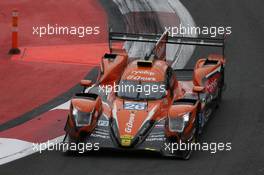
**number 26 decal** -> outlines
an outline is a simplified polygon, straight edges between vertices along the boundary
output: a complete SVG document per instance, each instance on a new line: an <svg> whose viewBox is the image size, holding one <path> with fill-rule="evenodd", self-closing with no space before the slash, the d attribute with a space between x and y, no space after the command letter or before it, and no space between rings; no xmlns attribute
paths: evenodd
<svg viewBox="0 0 264 175"><path fill-rule="evenodd" d="M124 105L124 109L129 110L145 110L147 105L146 103L131 102L125 102Z"/></svg>

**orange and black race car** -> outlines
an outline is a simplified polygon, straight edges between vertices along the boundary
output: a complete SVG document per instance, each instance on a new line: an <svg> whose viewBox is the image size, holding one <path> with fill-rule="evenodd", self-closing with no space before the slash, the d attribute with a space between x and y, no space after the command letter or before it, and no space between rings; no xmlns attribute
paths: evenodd
<svg viewBox="0 0 264 175"><path fill-rule="evenodd" d="M66 134L64 141L72 143L98 143L100 148L111 148L123 150L141 150L156 151L161 153L166 156L176 156L188 160L193 150L191 149L182 150L176 149L177 144L187 144L196 143L201 132L205 124L219 104L221 100L222 93L224 86L224 69L225 65L224 50L224 39L200 38L178 37L170 37L167 30L163 35L118 33L112 32L109 33L109 39L110 53L103 56L100 67L100 73L95 83L90 80L82 80L80 85L84 86L84 91L74 96L71 101L70 111L65 128ZM174 70L166 57L166 44L191 45L219 47L223 49L223 54L211 54L204 58L198 59L194 68L191 72L191 76L184 75L184 72L190 72L190 70ZM144 42L153 43L151 51L144 58L130 58L124 49L119 48L121 42Z"/></svg>

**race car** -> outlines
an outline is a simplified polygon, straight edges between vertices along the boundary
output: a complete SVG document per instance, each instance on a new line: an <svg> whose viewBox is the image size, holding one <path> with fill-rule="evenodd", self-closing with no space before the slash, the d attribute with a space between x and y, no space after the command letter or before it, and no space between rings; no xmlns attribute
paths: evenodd
<svg viewBox="0 0 264 175"><path fill-rule="evenodd" d="M65 127L66 134L63 142L72 143L97 143L101 149L108 148L126 151L133 150L141 150L158 152L165 156L170 156L179 157L183 159L189 159L193 151L192 146L184 150L180 150L178 145L183 143L187 144L196 143L212 113L219 105L225 84L224 77L225 62L224 53L225 39L219 39L203 38L173 37L169 36L169 32L165 31L162 35L152 34L137 34L109 32L109 41L110 53L106 53L102 58L98 76L95 81L87 80L81 80L81 84L84 88L83 92L77 94L71 99L70 110ZM223 49L223 54L211 54L203 58L199 58L193 70L174 70L170 61L166 57L166 44L189 45L193 45L213 47L219 47ZM130 58L126 50L120 46L124 42L138 42L153 43L152 48L146 56L138 58Z"/></svg>

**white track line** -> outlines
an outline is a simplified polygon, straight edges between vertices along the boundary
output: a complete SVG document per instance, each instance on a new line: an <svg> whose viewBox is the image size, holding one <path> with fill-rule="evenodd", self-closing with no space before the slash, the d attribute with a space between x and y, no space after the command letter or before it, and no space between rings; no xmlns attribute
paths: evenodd
<svg viewBox="0 0 264 175"><path fill-rule="evenodd" d="M69 109L71 100L70 100L66 102L50 110L50 111L55 110L68 110Z"/></svg>
<svg viewBox="0 0 264 175"><path fill-rule="evenodd" d="M33 143L20 140L16 139L2 138L0 138L0 151L1 149L0 156L0 165L16 160L27 156L40 151L37 150L40 150L40 146L39 144L36 150L33 144ZM59 143L63 141L64 136L60 136L49 141L50 142L48 143L55 144ZM46 146L48 142L44 142L40 144L46 144Z"/></svg>
<svg viewBox="0 0 264 175"><path fill-rule="evenodd" d="M29 142L21 140L8 138L0 138L0 165L25 157L34 153L38 152L38 151L33 149L34 147L32 142ZM68 110L70 105L70 100L66 102L50 110L50 111L55 110ZM49 143L55 143L53 144L59 143L63 140L64 136L65 135L61 136L60 136L49 141ZM41 143L44 144L46 143Z"/></svg>

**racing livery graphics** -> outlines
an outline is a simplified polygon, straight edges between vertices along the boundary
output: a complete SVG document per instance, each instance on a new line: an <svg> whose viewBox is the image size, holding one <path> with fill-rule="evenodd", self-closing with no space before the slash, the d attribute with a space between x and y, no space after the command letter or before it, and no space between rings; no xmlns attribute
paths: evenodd
<svg viewBox="0 0 264 175"><path fill-rule="evenodd" d="M65 128L66 134L64 142L80 142L99 143L101 149L106 148L125 150L129 150L133 149L138 150L155 151L167 156L171 156L180 157L184 159L189 159L193 150L181 150L173 152L169 152L165 149L165 145L176 143L197 143L204 126L210 117L213 111L219 106L224 86L224 72L225 60L224 55L211 54L204 58L199 58L193 70L173 70L166 57L166 44L183 44L220 47L224 49L224 39L208 39L176 37L170 37L167 30L161 35L118 33L110 32L109 35L110 52L103 56L97 81L93 82L90 80L82 80L81 84L84 88L83 92L75 95L71 101L70 111ZM114 41L123 42L135 41L142 42L150 42L155 43L151 52L142 58L130 58L124 49L111 47ZM99 87L112 87L111 91L104 91ZM185 72L190 76L181 76Z"/></svg>

